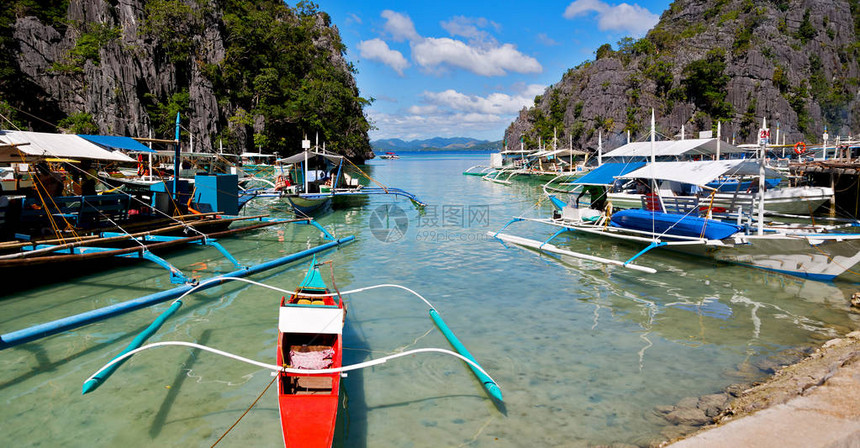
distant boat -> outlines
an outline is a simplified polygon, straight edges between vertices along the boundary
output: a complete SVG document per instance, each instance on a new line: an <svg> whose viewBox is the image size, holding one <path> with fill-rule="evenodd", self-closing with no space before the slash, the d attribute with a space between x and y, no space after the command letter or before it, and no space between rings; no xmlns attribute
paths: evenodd
<svg viewBox="0 0 860 448"><path fill-rule="evenodd" d="M387 152L379 156L380 159L398 159L400 158L396 153L392 152Z"/></svg>
<svg viewBox="0 0 860 448"><path fill-rule="evenodd" d="M372 179L343 156L331 153L319 148L314 148L276 161L278 169L274 188L256 191L256 197L285 198L297 214L308 216L338 205L346 205L350 199L383 194L406 197L418 208L427 205L413 194L398 188L388 187ZM362 184L362 178L368 182L373 182L378 186L366 186Z"/></svg>

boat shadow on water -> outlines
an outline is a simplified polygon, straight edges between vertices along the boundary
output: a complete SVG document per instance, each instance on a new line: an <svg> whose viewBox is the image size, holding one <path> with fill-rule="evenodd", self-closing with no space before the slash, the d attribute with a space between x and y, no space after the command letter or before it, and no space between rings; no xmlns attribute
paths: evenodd
<svg viewBox="0 0 860 448"><path fill-rule="evenodd" d="M167 418L175 402L181 391L182 386L188 377L188 372L192 369L195 362L199 357L200 349L191 349L187 358L182 364L182 368L178 370L173 380L167 388L168 390L157 412L153 418L148 433L154 439L159 436L167 422ZM202 345L208 344L212 330L207 329L202 331L198 339L198 343Z"/></svg>

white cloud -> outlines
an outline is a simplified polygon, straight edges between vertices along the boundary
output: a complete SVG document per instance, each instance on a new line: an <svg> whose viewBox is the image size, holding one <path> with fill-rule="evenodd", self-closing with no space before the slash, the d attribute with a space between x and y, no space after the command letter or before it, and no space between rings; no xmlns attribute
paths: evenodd
<svg viewBox="0 0 860 448"><path fill-rule="evenodd" d="M482 17L478 18L470 18L462 16L455 16L449 21L439 23L451 36L455 37L460 36L465 38L469 41L470 45L484 47L488 47L499 46L497 41L488 31L478 28L486 28L491 25L498 31L501 26Z"/></svg>
<svg viewBox="0 0 860 448"><path fill-rule="evenodd" d="M357 45L360 52L360 56L371 60L375 60L381 62L394 70L401 76L403 76L403 70L409 67L410 65L404 56L397 50L390 49L386 42L378 38L362 41Z"/></svg>
<svg viewBox="0 0 860 448"><path fill-rule="evenodd" d="M510 122L510 117L505 117L471 113L437 114L426 115L418 114L407 115L389 114L372 111L368 111L369 119L378 129L372 132L372 139L395 138L401 138L406 140L436 137L471 136L488 139L500 139L504 136L495 131L500 127Z"/></svg>
<svg viewBox="0 0 860 448"><path fill-rule="evenodd" d="M382 17L386 19L384 30L391 35L392 39L397 42L418 40L421 38L416 31L413 22L409 16L390 10L384 10L381 14Z"/></svg>
<svg viewBox="0 0 860 448"><path fill-rule="evenodd" d="M514 93L495 92L485 96L469 95L451 89L439 92L425 92L422 96L425 104L411 106L401 113L383 113L369 110L368 114L372 122L378 129L372 132L374 139L396 137L410 139L440 136L477 136L488 139L502 139L499 129L506 127L523 107L533 105L534 96L545 92L545 86L536 84L528 85L519 83L513 86Z"/></svg>
<svg viewBox="0 0 860 448"><path fill-rule="evenodd" d="M469 46L463 42L448 38L426 38L420 41L412 43L412 57L415 63L427 69L432 69L447 65L462 68L483 76L498 76L505 75L509 71L521 73L533 73L542 71L542 67L537 60L518 51L514 45L508 44L490 48L478 48Z"/></svg>
<svg viewBox="0 0 860 448"><path fill-rule="evenodd" d="M542 44L548 46L556 46L560 43L556 41L550 37L545 33L539 33L537 36L537 40Z"/></svg>
<svg viewBox="0 0 860 448"><path fill-rule="evenodd" d="M636 36L642 36L658 22L659 16L636 4L632 5L626 3L622 3L614 6L600 0L576 0L568 5L563 14L564 18L570 19L595 12L598 17L598 28L603 31L611 31L626 32Z"/></svg>
<svg viewBox="0 0 860 448"><path fill-rule="evenodd" d="M436 113L440 109L435 105L428 105L422 106L416 105L412 105L407 109L409 114L416 115L424 115Z"/></svg>
<svg viewBox="0 0 860 448"><path fill-rule="evenodd" d="M539 85L530 85L524 90L514 95L496 92L492 93L485 97L474 95L467 95L451 89L440 92L424 92L423 96L427 102L452 109L459 112L476 113L491 115L514 115L524 107L532 106L535 95L543 93L546 87Z"/></svg>
<svg viewBox="0 0 860 448"><path fill-rule="evenodd" d="M354 13L349 13L344 23L349 24L353 23L362 24L362 20L359 16Z"/></svg>

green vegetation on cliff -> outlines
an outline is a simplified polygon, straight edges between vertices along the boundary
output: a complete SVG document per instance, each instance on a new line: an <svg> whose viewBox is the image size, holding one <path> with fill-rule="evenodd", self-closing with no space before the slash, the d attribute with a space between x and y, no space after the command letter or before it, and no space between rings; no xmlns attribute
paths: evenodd
<svg viewBox="0 0 860 448"><path fill-rule="evenodd" d="M345 48L335 27L331 26L329 16L310 1L302 0L291 7L280 0L137 0L132 11L138 11L136 27L123 20L115 1L81 0L79 7L86 17L100 16L102 22L80 23L74 16L68 1L4 0L0 6L0 101L25 111L48 111L41 118L51 123L80 124L85 116L103 132L110 132L114 122L132 117L148 119L153 135L171 138L177 111L185 117L211 117L203 128L210 134L203 141L222 141L225 147L241 151L263 146L266 150L289 154L296 151L303 136L327 142L327 148L358 158L370 153L369 126L362 109L372 101L361 97L353 79L355 68L344 59ZM45 70L45 79L31 79L19 68L21 47L14 34L25 17L32 17L57 31L65 39L48 42L61 48ZM154 67L154 79L151 72L135 73L138 79L116 80L117 87L105 87L104 77L86 67L93 66L107 73L117 73L116 67L101 67L131 59L142 60L143 67ZM45 84L58 81L83 95L84 101L66 102L45 93ZM119 116L105 116L107 108L81 110L113 100ZM125 111L129 95L136 98L139 111ZM117 98L90 102L87 97L107 93ZM54 131L35 121L26 125L39 130ZM140 130L143 122L125 128Z"/></svg>

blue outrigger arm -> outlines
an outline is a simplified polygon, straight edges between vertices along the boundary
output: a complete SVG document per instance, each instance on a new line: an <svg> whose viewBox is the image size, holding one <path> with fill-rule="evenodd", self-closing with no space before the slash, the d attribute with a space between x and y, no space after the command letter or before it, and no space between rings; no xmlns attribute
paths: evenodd
<svg viewBox="0 0 860 448"><path fill-rule="evenodd" d="M138 348L162 326L168 318L172 316L183 304L181 300L176 300L170 307L157 318L129 344L129 346L115 357L119 357L132 350ZM111 366L92 378L87 380L82 387L82 395L95 390L117 370L125 361L121 361Z"/></svg>
<svg viewBox="0 0 860 448"><path fill-rule="evenodd" d="M563 228L561 229L555 233L549 238L542 243L538 249L540 250L543 246L547 244L556 237L563 233L567 231L571 231L574 229Z"/></svg>
<svg viewBox="0 0 860 448"><path fill-rule="evenodd" d="M548 195L551 202L553 206L554 206L559 210L563 210L564 208L567 204L553 195Z"/></svg>
<svg viewBox="0 0 860 448"><path fill-rule="evenodd" d="M478 364L476 360L461 341L457 338L434 308L430 308L429 313L431 318L446 338L456 350L461 355ZM504 402L500 388L491 378L471 364L467 364L490 396L500 402Z"/></svg>
<svg viewBox="0 0 860 448"><path fill-rule="evenodd" d="M156 263L169 271L170 279L171 283L176 284L187 284L194 283L194 280L184 275L181 270L180 270L162 258L147 250L143 250L142 252L122 255L123 257L130 258L142 258Z"/></svg>
<svg viewBox="0 0 860 448"><path fill-rule="evenodd" d="M626 266L631 263L639 257L649 251L655 248L668 245L666 244L668 243L655 241L632 257L623 263L625 267Z"/></svg>
<svg viewBox="0 0 860 448"><path fill-rule="evenodd" d="M144 308L176 298L189 291L196 286L186 284L166 291L159 292L120 303L16 331L0 335L0 350L12 347L66 331L133 311ZM355 236L349 236L254 266L237 270L214 278L233 277L244 277L268 270L306 257L316 253L331 249L342 244L348 243L354 240ZM197 287L198 290L208 289L222 284L222 281L210 281L206 280Z"/></svg>
<svg viewBox="0 0 860 448"><path fill-rule="evenodd" d="M495 238L497 238L499 234L507 228L507 227L516 222L522 221L525 219L521 218L513 218L501 228L492 236Z"/></svg>

